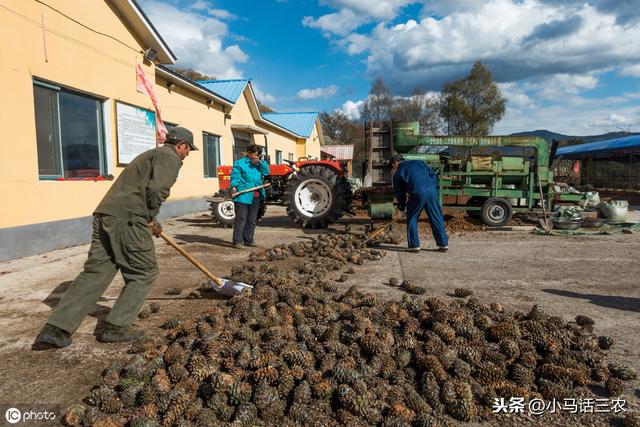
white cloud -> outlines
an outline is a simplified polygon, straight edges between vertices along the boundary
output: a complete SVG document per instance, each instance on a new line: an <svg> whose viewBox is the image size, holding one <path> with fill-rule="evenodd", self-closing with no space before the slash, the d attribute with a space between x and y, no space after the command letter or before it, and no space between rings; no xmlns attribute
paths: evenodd
<svg viewBox="0 0 640 427"><path fill-rule="evenodd" d="M589 124L594 127L598 127L606 129L619 130L626 130L631 128L640 124L640 115L636 114L635 120L618 114L611 114L605 119L595 121Z"/></svg>
<svg viewBox="0 0 640 427"><path fill-rule="evenodd" d="M350 120L359 120L361 115L361 111L365 101L362 100L354 102L355 101L348 100L339 108L334 111L340 111L346 115Z"/></svg>
<svg viewBox="0 0 640 427"><path fill-rule="evenodd" d="M204 10L208 9L210 5L209 4L207 1L203 0L198 0L191 4L190 8L196 10Z"/></svg>
<svg viewBox="0 0 640 427"><path fill-rule="evenodd" d="M493 0L479 1L475 0L429 1L423 0L426 10L433 14L392 24L386 18L372 19L378 24L369 32L352 31L346 35L335 31L337 45L351 55L365 54L368 78L382 76L394 92L406 94L417 87L429 90L439 90L446 81L454 80L466 75L474 62L480 60L491 69L497 82L512 82L536 76L575 75L593 76L585 80L569 83L578 91L592 88L596 73L613 68L612 64L629 64L622 72L634 76L640 73L636 66L640 61L640 24L618 25L616 13L606 11L603 0L596 7L586 2L567 0L560 2L540 0ZM365 4L365 0L326 1L329 5L352 11ZM397 6L396 13L405 2L394 2ZM374 16L373 11L365 16Z"/></svg>
<svg viewBox="0 0 640 427"><path fill-rule="evenodd" d="M319 29L328 37L334 35L346 37L354 30L365 24L375 20L384 21L393 20L397 15L400 9L407 5L415 2L415 0L383 0L379 1L361 0L321 0L321 3L328 5L339 11L317 17L305 16L302 21L303 25L309 27Z"/></svg>
<svg viewBox="0 0 640 427"><path fill-rule="evenodd" d="M257 99L266 104L271 104L277 101L276 97L268 93L264 92L260 89L256 83L252 82L252 87Z"/></svg>
<svg viewBox="0 0 640 427"><path fill-rule="evenodd" d="M597 76L589 74L584 75L570 74L558 74L542 79L538 82L530 85L530 89L537 90L540 97L544 99L553 100L566 100L567 96L575 95L583 91L592 89L597 87L598 81Z"/></svg>
<svg viewBox="0 0 640 427"><path fill-rule="evenodd" d="M483 0L429 0L431 1L426 1L423 7L423 14L425 15L434 14L440 16L445 16L457 12L472 12L482 7L486 2Z"/></svg>
<svg viewBox="0 0 640 427"><path fill-rule="evenodd" d="M221 19L237 19L236 15L233 14L227 10L215 8L211 8L212 4L204 0L197 0L189 6L189 10L190 9L198 11L205 13L205 12L211 16Z"/></svg>
<svg viewBox="0 0 640 427"><path fill-rule="evenodd" d="M348 9L362 16L367 16L381 20L389 20L395 18L399 10L406 5L417 2L414 0L379 0L375 1L367 0L322 0L321 3L331 6L337 9Z"/></svg>
<svg viewBox="0 0 640 427"><path fill-rule="evenodd" d="M640 64L636 64L631 66L625 67L621 70L620 74L623 76L638 77L640 77Z"/></svg>
<svg viewBox="0 0 640 427"><path fill-rule="evenodd" d="M569 135L587 135L619 130L640 130L640 106L637 101L640 97L640 93L629 93L622 96L616 96L600 98L584 98L578 95L574 95L551 101L537 101L537 92L527 92L533 86L526 82L511 84L508 90L503 92L507 95L516 94L529 98L532 102L528 103L508 102L505 116L495 127L494 134L506 134L528 130L545 129Z"/></svg>
<svg viewBox="0 0 640 427"><path fill-rule="evenodd" d="M531 108L535 107L535 103L531 97L527 95L521 86L515 83L502 83L497 85L498 86L502 94L507 98L509 107L518 110Z"/></svg>
<svg viewBox="0 0 640 427"><path fill-rule="evenodd" d="M331 85L326 87L320 87L312 89L303 89L299 91L296 95L298 99L306 100L318 98L322 98L327 99L331 97L336 94L338 87L335 85Z"/></svg>
<svg viewBox="0 0 640 427"><path fill-rule="evenodd" d="M235 15L228 11L223 9L208 9L207 12L212 16L222 19L237 19L236 15Z"/></svg>
<svg viewBox="0 0 640 427"><path fill-rule="evenodd" d="M237 45L231 45L225 46L225 39L229 37L229 33L227 25L219 19L202 15L193 9L200 10L209 5L202 2L195 2L190 10L179 9L170 4L155 0L143 0L142 5L145 12L178 58L177 66L188 67L220 79L242 77L242 73L237 67L239 63L245 63L248 59L248 55Z"/></svg>
<svg viewBox="0 0 640 427"><path fill-rule="evenodd" d="M302 21L303 25L308 27L322 30L328 38L332 34L342 36L346 36L368 20L365 16L359 16L349 9L343 9L338 12L325 15L317 19L310 16L305 16Z"/></svg>

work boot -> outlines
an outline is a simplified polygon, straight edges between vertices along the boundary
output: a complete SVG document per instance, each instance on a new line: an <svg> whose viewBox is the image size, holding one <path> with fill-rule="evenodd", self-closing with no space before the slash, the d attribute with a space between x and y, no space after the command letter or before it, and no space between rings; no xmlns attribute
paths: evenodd
<svg viewBox="0 0 640 427"><path fill-rule="evenodd" d="M71 334L53 325L45 324L45 325L35 340L35 344L39 346L52 346L58 348L63 348L68 346L72 343Z"/></svg>
<svg viewBox="0 0 640 427"><path fill-rule="evenodd" d="M258 247L258 244L254 241L248 243L244 243L245 246L252 247Z"/></svg>
<svg viewBox="0 0 640 427"><path fill-rule="evenodd" d="M241 249L244 247L239 243L233 243L232 245L234 249Z"/></svg>
<svg viewBox="0 0 640 427"><path fill-rule="evenodd" d="M144 331L132 328L131 326L119 326L108 323L105 330L100 337L100 341L105 342L123 342L134 341L138 339L144 335Z"/></svg>

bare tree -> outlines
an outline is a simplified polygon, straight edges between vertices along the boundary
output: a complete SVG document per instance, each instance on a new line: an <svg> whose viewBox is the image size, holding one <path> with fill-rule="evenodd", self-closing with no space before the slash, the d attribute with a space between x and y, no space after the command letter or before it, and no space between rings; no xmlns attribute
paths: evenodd
<svg viewBox="0 0 640 427"><path fill-rule="evenodd" d="M274 110L270 107L267 105L262 103L260 100L256 99L259 111L262 113L269 112L274 112Z"/></svg>
<svg viewBox="0 0 640 427"><path fill-rule="evenodd" d="M363 106L363 118L367 121L372 121L377 122L386 121L390 118L393 101L389 88L386 85L381 77L378 77L373 84L369 92L368 97Z"/></svg>
<svg viewBox="0 0 640 427"><path fill-rule="evenodd" d="M364 104L362 114L364 120L370 123L369 132L373 131L373 123L387 121L391 118L391 109L394 102L389 89L386 85L381 77L378 77L373 84L369 92L367 99ZM372 144L369 144L368 151L368 159L367 168L364 179L364 186L367 187L371 185L373 170L373 149Z"/></svg>
<svg viewBox="0 0 640 427"><path fill-rule="evenodd" d="M439 104L439 97L427 95L422 89L415 89L409 98L397 98L392 107L391 114L392 120L407 121L418 121L420 124L420 130L422 134L436 135L440 133L442 125L440 117Z"/></svg>
<svg viewBox="0 0 640 427"><path fill-rule="evenodd" d="M216 76L211 76L201 73L195 69L189 68L183 68L175 66L170 68L175 72L191 80L197 81L198 80L216 80Z"/></svg>
<svg viewBox="0 0 640 427"><path fill-rule="evenodd" d="M353 144L356 139L362 136L362 130L360 125L356 122L351 120L341 111L336 111L332 112L321 112L319 116L325 138L325 142L328 144Z"/></svg>

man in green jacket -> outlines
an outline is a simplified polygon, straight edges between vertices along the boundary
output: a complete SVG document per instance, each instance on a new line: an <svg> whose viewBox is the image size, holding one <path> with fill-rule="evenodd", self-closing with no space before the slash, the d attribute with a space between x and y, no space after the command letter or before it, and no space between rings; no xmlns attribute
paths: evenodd
<svg viewBox="0 0 640 427"><path fill-rule="evenodd" d="M234 198L235 217L232 243L234 248L240 248L242 244L249 246L256 246L254 239L254 235L258 212L261 200L265 198L266 194L264 188L260 190L243 194ZM230 178L230 184L233 193L262 185L264 176L269 175L270 171L267 162L261 158L262 148L257 145L250 145L246 151L246 156L234 162Z"/></svg>
<svg viewBox="0 0 640 427"><path fill-rule="evenodd" d="M36 344L61 348L72 344L71 336L105 291L119 269L126 283L106 319L107 326L99 338L104 342L134 341L145 333L131 327L138 314L147 294L159 272L155 256L155 250L152 235L159 236L163 229L155 218L162 204L168 197L184 160L191 150L197 150L190 131L181 127L175 127L168 134L164 146L149 150L139 155L125 167L94 212L92 242L84 269L67 290L51 314L46 324L36 339Z"/></svg>

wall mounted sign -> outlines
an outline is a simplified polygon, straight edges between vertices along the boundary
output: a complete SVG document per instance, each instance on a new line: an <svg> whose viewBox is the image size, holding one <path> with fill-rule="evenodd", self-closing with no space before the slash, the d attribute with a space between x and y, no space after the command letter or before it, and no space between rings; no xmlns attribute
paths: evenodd
<svg viewBox="0 0 640 427"><path fill-rule="evenodd" d="M149 110L127 104L116 102L117 143L118 147L118 164L129 164L135 157L143 152L156 147L156 136L155 113Z"/></svg>

